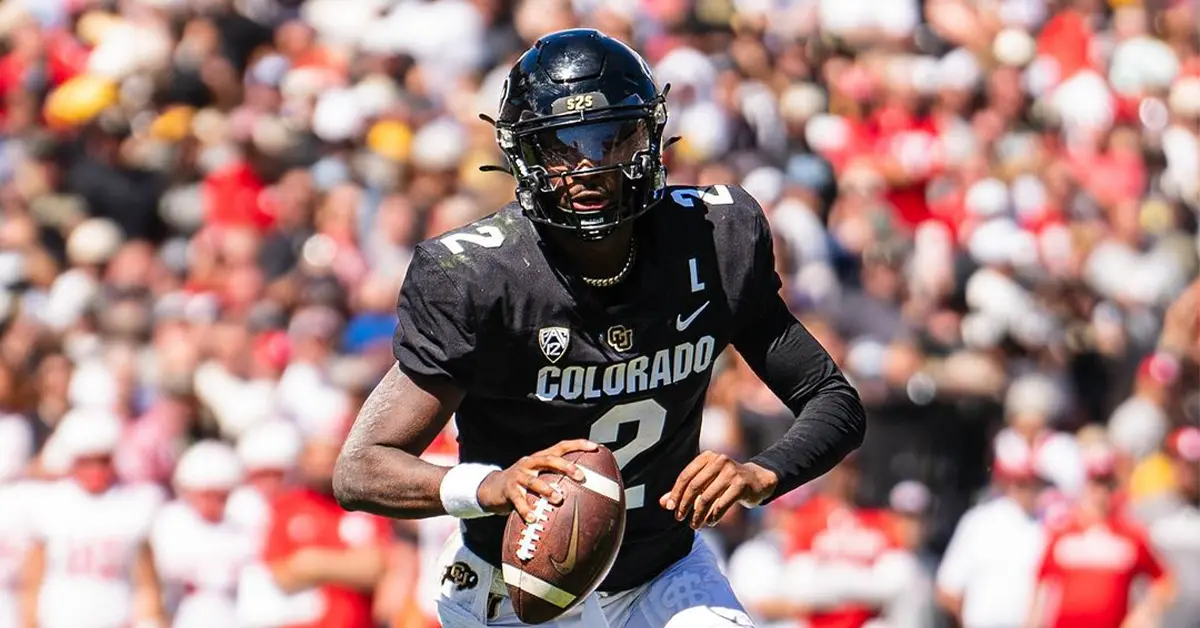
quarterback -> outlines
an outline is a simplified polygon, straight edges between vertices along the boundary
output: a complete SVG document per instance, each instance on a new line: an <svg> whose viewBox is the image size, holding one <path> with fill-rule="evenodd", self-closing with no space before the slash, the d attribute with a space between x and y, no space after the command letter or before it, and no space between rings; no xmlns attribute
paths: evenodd
<svg viewBox="0 0 1200 628"><path fill-rule="evenodd" d="M788 310L778 293L770 232L763 211L747 193L733 185L704 188L667 186L663 160L666 93L657 86L645 61L629 47L594 30L574 29L545 36L517 60L505 84L495 135L516 183L516 201L478 222L419 244L400 293L394 351L397 362L364 403L341 454L333 482L342 506L398 518L421 518L449 514L462 520L440 559L447 576L436 603L445 627L519 626L499 571L506 512L531 517L527 493L561 504L561 496L536 476L543 470L583 477L563 455L603 443L615 453L626 489L627 525L617 561L590 601L552 622L552 626L717 627L753 625L695 530L716 523L730 507L760 505L826 472L860 444L866 430L862 404L829 356ZM794 424L780 441L744 463L698 448L702 409L714 359L731 344L795 415ZM432 465L418 457L454 414L459 435L460 463L452 467Z"/></svg>

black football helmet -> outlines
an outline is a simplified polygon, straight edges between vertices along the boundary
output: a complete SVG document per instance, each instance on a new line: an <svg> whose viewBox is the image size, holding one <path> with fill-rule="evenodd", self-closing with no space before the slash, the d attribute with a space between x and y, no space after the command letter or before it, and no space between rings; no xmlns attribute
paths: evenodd
<svg viewBox="0 0 1200 628"><path fill-rule="evenodd" d="M658 90L645 59L624 44L593 29L570 29L544 36L519 58L507 78L496 124L497 140L517 181L516 196L526 215L534 222L568 230L581 239L598 240L608 236L616 227L645 213L660 196L667 180L662 162L663 130L666 122L665 91Z"/></svg>

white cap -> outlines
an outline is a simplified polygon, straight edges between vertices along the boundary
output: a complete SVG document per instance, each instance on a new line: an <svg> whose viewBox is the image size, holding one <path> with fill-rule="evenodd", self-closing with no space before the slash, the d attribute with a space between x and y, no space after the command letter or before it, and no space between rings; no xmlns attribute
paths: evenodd
<svg viewBox="0 0 1200 628"><path fill-rule="evenodd" d="M836 115L823 113L812 116L806 124L804 132L806 142L816 153L823 153L840 150L845 147L849 139L850 133L849 125L843 117Z"/></svg>
<svg viewBox="0 0 1200 628"><path fill-rule="evenodd" d="M693 48L682 45L665 54L654 69L654 75L661 84L671 83L676 89L687 87L695 89L699 98L707 98L716 83L718 71L708 56Z"/></svg>
<svg viewBox="0 0 1200 628"><path fill-rule="evenodd" d="M344 438L344 426L351 408L348 395L338 388L322 383L310 387L292 399L291 409L298 425L306 437L319 440L335 440L339 442Z"/></svg>
<svg viewBox="0 0 1200 628"><path fill-rule="evenodd" d="M448 118L442 118L431 122L420 128L414 136L412 144L412 161L418 168L440 171L458 168L467 148L468 138L460 125Z"/></svg>
<svg viewBox="0 0 1200 628"><path fill-rule="evenodd" d="M974 260L983 265L1008 264L1014 262L1014 246L1019 238L1021 231L1014 222L1008 219L994 219L980 225L974 229L969 238L967 246L968 253Z"/></svg>
<svg viewBox="0 0 1200 628"><path fill-rule="evenodd" d="M110 369L99 358L83 362L76 366L71 376L68 386L68 399L72 406L81 409L93 408L107 411L112 409L117 400L118 384Z"/></svg>
<svg viewBox="0 0 1200 628"><path fill-rule="evenodd" d="M1023 174L1014 179L1011 185L1011 200L1018 216L1024 219L1036 219L1046 210L1048 203L1048 193L1040 178L1032 174Z"/></svg>
<svg viewBox="0 0 1200 628"><path fill-rule="evenodd" d="M1118 44L1113 52L1110 63L1108 77L1109 82L1117 93L1130 96L1136 96L1148 89L1163 89L1170 85L1181 69L1179 60L1172 48L1163 41L1147 36L1138 36Z"/></svg>
<svg viewBox="0 0 1200 628"><path fill-rule="evenodd" d="M378 115L399 101L401 92L392 79L384 75L374 74L366 77L351 88L357 98L364 116L370 118Z"/></svg>
<svg viewBox="0 0 1200 628"><path fill-rule="evenodd" d="M1115 114L1115 104L1106 79L1092 70L1084 70L1067 79L1055 88L1050 98L1050 104L1067 130L1078 129L1101 130L1111 127Z"/></svg>
<svg viewBox="0 0 1200 628"><path fill-rule="evenodd" d="M1135 459L1140 460L1153 454L1162 444L1168 431L1168 419L1162 408L1151 401L1138 397L1133 397L1121 403L1114 411L1110 418L1108 425L1109 438L1116 448L1127 453Z"/></svg>
<svg viewBox="0 0 1200 628"><path fill-rule="evenodd" d="M237 444L237 455L245 471L266 470L288 470L295 466L303 444L299 430L289 421L276 419L254 426L239 437Z"/></svg>
<svg viewBox="0 0 1200 628"><path fill-rule="evenodd" d="M745 175L742 182L742 187L756 199L761 206L767 207L774 204L778 199L783 190L784 176L780 170L771 166L762 166L752 170Z"/></svg>
<svg viewBox="0 0 1200 628"><path fill-rule="evenodd" d="M993 42L993 54L1001 64L1014 67L1023 67L1032 61L1036 52L1036 43L1032 37L1026 30L1019 28L1006 28L998 33Z"/></svg>
<svg viewBox="0 0 1200 628"><path fill-rule="evenodd" d="M779 107L781 117L791 121L804 121L825 110L828 101L825 94L820 87L811 83L797 83L791 85L784 90L780 96Z"/></svg>
<svg viewBox="0 0 1200 628"><path fill-rule="evenodd" d="M1020 377L1013 381L1009 388L1005 398L1005 410L1008 415L1020 414L1029 415L1039 415L1051 421L1066 409L1066 401L1058 385L1047 376L1039 374L1029 374Z"/></svg>
<svg viewBox="0 0 1200 628"><path fill-rule="evenodd" d="M961 335L964 343L968 348L977 350L990 349L998 346L1003 339L1008 327L1004 321L994 316L990 316L983 313L973 312L965 315L961 323Z"/></svg>
<svg viewBox="0 0 1200 628"><path fill-rule="evenodd" d="M81 269L71 269L59 275L52 283L45 308L42 313L42 320L50 327L60 331L72 326L81 318L99 291L98 283Z"/></svg>
<svg viewBox="0 0 1200 628"><path fill-rule="evenodd" d="M938 68L939 86L944 89L969 90L975 87L980 81L982 77L982 72L974 54L963 48L957 48L944 56L939 62Z"/></svg>
<svg viewBox="0 0 1200 628"><path fill-rule="evenodd" d="M684 139L691 158L697 161L704 161L716 158L722 155L728 150L731 139L731 131L723 109L713 101L702 101L684 109L678 117L679 133Z"/></svg>
<svg viewBox="0 0 1200 628"><path fill-rule="evenodd" d="M882 376L887 354L887 348L881 343L871 338L864 338L853 341L846 352L846 365L851 372L863 378L877 378Z"/></svg>
<svg viewBox="0 0 1200 628"><path fill-rule="evenodd" d="M898 483L889 493L889 505L893 510L908 514L919 514L926 511L932 500L931 492L923 483L913 480L905 480Z"/></svg>
<svg viewBox="0 0 1200 628"><path fill-rule="evenodd" d="M243 476L241 465L232 447L220 441L212 440L205 440L196 443L186 450L179 460L173 477L174 485L180 490L231 490L241 483Z"/></svg>
<svg viewBox="0 0 1200 628"><path fill-rule="evenodd" d="M1010 199L1008 186L1004 182L994 178L986 178L975 183L968 189L964 202L966 210L974 217L983 218L992 218L1006 213L1009 207Z"/></svg>
<svg viewBox="0 0 1200 628"><path fill-rule="evenodd" d="M115 453L123 430L121 420L113 413L97 409L76 408L69 411L61 420L53 433L47 446L48 453L67 468L80 457Z"/></svg>
<svg viewBox="0 0 1200 628"><path fill-rule="evenodd" d="M106 262L114 256L123 242L124 236L117 223L107 218L91 218L79 224L76 228L72 230L67 240L67 255L72 264L97 264Z"/></svg>
<svg viewBox="0 0 1200 628"><path fill-rule="evenodd" d="M363 126L363 114L359 98L350 89L334 89L324 93L319 99L313 113L312 124L313 133L323 140L329 142L339 142L354 138L361 133Z"/></svg>

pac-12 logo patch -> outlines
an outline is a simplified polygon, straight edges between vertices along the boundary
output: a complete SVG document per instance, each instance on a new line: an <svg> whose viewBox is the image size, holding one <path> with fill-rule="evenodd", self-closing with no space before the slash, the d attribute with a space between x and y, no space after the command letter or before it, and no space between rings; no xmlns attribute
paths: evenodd
<svg viewBox="0 0 1200 628"><path fill-rule="evenodd" d="M538 338L540 347L544 355L551 363L555 363L566 353L570 338L569 330L565 327L557 327L549 327L540 329Z"/></svg>

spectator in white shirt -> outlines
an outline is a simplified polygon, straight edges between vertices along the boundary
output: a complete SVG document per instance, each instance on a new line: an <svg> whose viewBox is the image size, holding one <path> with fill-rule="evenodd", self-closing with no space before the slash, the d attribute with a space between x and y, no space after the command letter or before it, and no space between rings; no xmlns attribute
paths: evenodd
<svg viewBox="0 0 1200 628"><path fill-rule="evenodd" d="M730 583L738 597L754 617L757 625L766 628L796 628L800 625L790 604L779 604L778 600L784 597L785 535L793 506L789 502L780 503L776 502L764 510L763 531L738 546L729 559L727 573Z"/></svg>
<svg viewBox="0 0 1200 628"><path fill-rule="evenodd" d="M1004 447L997 450L994 465L995 479L1003 495L972 508L960 520L936 575L936 595L938 604L966 628L1013 628L1023 625L1034 588L1035 573L1045 541L1043 528L1034 513L1041 482L1027 448Z"/></svg>

